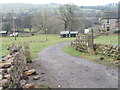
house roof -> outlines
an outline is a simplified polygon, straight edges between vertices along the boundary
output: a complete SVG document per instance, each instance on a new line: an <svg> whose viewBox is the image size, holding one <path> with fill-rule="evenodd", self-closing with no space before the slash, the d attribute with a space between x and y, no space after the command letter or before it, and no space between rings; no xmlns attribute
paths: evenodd
<svg viewBox="0 0 120 90"><path fill-rule="evenodd" d="M69 31L61 31L60 34L69 34Z"/></svg>
<svg viewBox="0 0 120 90"><path fill-rule="evenodd" d="M0 31L0 34L4 34L8 32L6 31Z"/></svg>
<svg viewBox="0 0 120 90"><path fill-rule="evenodd" d="M77 31L70 31L70 34L77 34L79 32Z"/></svg>
<svg viewBox="0 0 120 90"><path fill-rule="evenodd" d="M120 19L117 17L112 18L108 17L110 18L101 18L101 20L108 19Z"/></svg>

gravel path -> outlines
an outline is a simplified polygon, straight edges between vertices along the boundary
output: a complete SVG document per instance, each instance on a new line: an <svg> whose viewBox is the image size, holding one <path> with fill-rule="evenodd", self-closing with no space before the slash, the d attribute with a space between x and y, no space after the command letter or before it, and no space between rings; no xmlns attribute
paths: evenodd
<svg viewBox="0 0 120 90"><path fill-rule="evenodd" d="M70 43L69 42L63 43L53 45L45 49L41 52L39 54L39 58L37 58L31 67L37 69L37 70L40 74L44 74L41 79L33 83L40 84L41 82L42 81L45 85L49 85L53 87L54 88L58 87L63 88L117 88L118 86L118 75L117 70L114 70L102 65L93 63L83 59L69 55L63 52L62 48L66 45ZM41 65L43 66L40 66ZM42 73L43 72L45 73Z"/></svg>

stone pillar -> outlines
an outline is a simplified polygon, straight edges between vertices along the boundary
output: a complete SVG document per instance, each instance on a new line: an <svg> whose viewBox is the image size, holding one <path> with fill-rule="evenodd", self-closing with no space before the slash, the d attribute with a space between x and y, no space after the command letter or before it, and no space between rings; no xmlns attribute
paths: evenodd
<svg viewBox="0 0 120 90"><path fill-rule="evenodd" d="M29 42L24 42L24 46L25 50L26 61L27 63L31 63L32 61L31 55L30 52L30 47Z"/></svg>

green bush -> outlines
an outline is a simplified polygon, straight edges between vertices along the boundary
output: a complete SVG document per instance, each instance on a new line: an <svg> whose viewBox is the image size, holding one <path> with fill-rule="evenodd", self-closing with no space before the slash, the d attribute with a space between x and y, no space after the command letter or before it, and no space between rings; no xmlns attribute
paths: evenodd
<svg viewBox="0 0 120 90"><path fill-rule="evenodd" d="M114 33L117 34L119 33L120 35L120 30L115 30Z"/></svg>
<svg viewBox="0 0 120 90"><path fill-rule="evenodd" d="M102 32L106 32L106 30L102 30Z"/></svg>

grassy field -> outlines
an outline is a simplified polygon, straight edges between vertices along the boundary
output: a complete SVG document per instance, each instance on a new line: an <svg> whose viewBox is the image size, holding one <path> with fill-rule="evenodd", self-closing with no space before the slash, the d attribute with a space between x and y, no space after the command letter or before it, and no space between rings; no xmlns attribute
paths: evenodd
<svg viewBox="0 0 120 90"><path fill-rule="evenodd" d="M14 37L6 37L0 38L2 41L1 43L0 41L0 45L2 45L2 48L0 48L0 51L2 51L0 55L0 57L6 55L8 53L7 48L8 46L14 44L12 43L17 44L19 43L17 42L22 42L22 43L26 41L29 41L30 42L30 46L32 58L36 58L37 57L39 52L45 48L51 45L63 42L65 42L73 40L75 38L60 38L59 35L55 35L51 34L52 35L48 35L48 41L45 41L45 35L40 35L28 37L17 37L17 40L14 40Z"/></svg>
<svg viewBox="0 0 120 90"><path fill-rule="evenodd" d="M101 36L94 39L94 42L97 43L110 44L118 44L118 35L112 35L108 36Z"/></svg>

